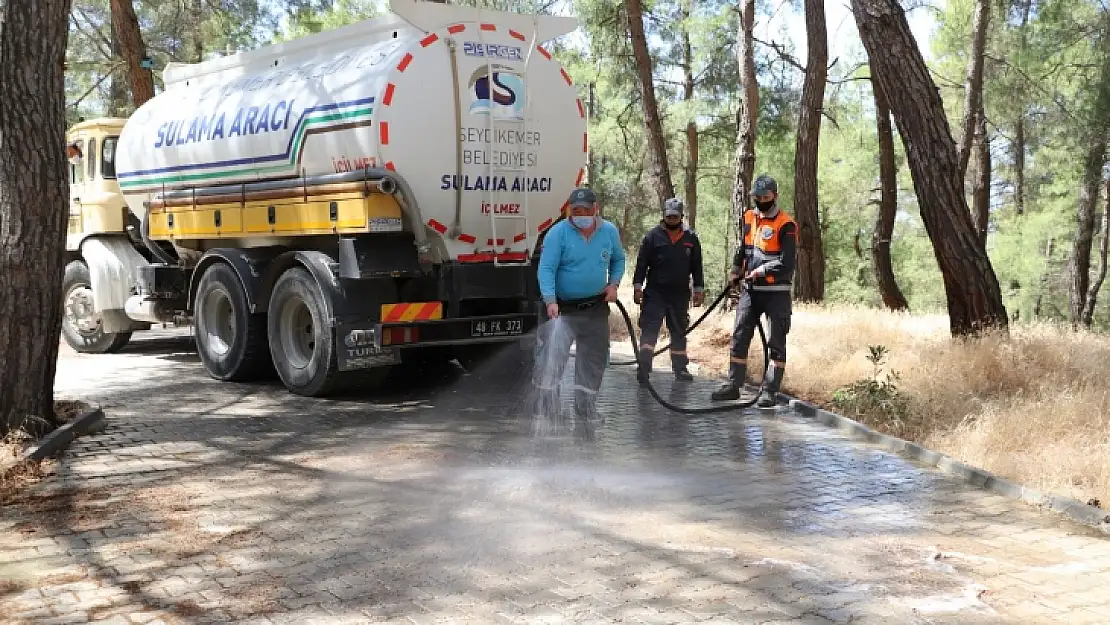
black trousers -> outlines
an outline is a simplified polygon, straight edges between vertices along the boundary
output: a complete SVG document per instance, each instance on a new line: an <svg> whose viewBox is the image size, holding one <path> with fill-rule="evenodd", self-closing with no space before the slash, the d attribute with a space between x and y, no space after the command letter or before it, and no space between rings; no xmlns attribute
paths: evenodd
<svg viewBox="0 0 1110 625"><path fill-rule="evenodd" d="M658 289L645 289L639 318L640 338L639 364L646 372L650 372L652 364L652 354L656 348L661 328L665 319L670 336L670 352L673 371L685 370L689 362L685 333L689 323L689 307L691 294L688 289L669 291Z"/></svg>
<svg viewBox="0 0 1110 625"><path fill-rule="evenodd" d="M768 346L771 360L782 362L786 361L786 340L790 329L792 310L792 300L790 291L754 291L746 287L741 292L736 312L736 316L730 351L733 359L747 360L750 345L761 316L766 314L770 322L770 330L768 338Z"/></svg>

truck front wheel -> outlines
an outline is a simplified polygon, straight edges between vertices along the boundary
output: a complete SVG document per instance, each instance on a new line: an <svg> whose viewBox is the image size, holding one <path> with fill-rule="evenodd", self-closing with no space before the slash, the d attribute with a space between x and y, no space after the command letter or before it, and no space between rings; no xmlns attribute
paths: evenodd
<svg viewBox="0 0 1110 625"><path fill-rule="evenodd" d="M266 315L251 314L245 293L235 272L229 265L221 262L212 265L205 271L197 290L195 307L195 328L197 349L202 362L212 377L227 381L243 381L258 378L269 371L270 361L266 336Z"/></svg>
<svg viewBox="0 0 1110 625"><path fill-rule="evenodd" d="M89 269L83 260L74 260L67 265L64 272L63 287L63 302L64 310L62 328L63 338L71 348L80 353L111 353L122 349L130 340L132 332L107 333L103 330L101 316L95 312L94 301L95 295L92 290Z"/></svg>

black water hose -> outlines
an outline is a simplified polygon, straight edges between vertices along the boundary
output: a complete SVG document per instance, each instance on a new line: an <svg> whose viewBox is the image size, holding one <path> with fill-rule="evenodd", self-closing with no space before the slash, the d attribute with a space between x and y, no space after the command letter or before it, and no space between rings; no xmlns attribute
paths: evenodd
<svg viewBox="0 0 1110 625"><path fill-rule="evenodd" d="M742 401L732 401L718 405L698 408L681 407L673 404L662 398L651 383L648 375L644 378L643 384L658 403L671 411L686 414L704 414L728 412L738 410L743 410L754 406L765 388L767 371L770 363L770 356L764 329L760 322L757 327L762 347L764 363L759 390L751 399ZM621 301L616 299L616 305L624 318L630 338L634 354L638 354L638 347L634 325L629 314ZM731 288L726 288L695 323L690 325L682 335L688 335L726 296ZM670 344L656 351L655 356L671 348ZM622 365L629 364L637 364L638 360L631 363L609 363ZM740 389L743 390L743 382Z"/></svg>

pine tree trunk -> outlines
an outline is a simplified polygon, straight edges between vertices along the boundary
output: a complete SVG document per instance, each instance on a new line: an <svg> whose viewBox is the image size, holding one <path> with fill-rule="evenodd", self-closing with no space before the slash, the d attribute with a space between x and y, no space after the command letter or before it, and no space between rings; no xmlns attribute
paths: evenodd
<svg viewBox="0 0 1110 625"><path fill-rule="evenodd" d="M977 117L982 106L983 72L985 48L990 16L990 0L976 0L971 50L968 64L965 88L965 99L962 123L962 131L958 149L960 179L963 181L970 157Z"/></svg>
<svg viewBox="0 0 1110 625"><path fill-rule="evenodd" d="M653 64L644 32L641 0L626 0L630 36L638 74L644 118L648 133L649 156L651 165L651 183L660 209L665 200L675 196L673 183L669 169L666 147L666 140L655 95L653 75Z"/></svg>
<svg viewBox="0 0 1110 625"><path fill-rule="evenodd" d="M897 171L889 105L885 96L877 82L872 78L873 91L876 108L881 190L881 195L872 244L872 254L873 268L881 299L886 307L893 311L909 310L908 303L898 285L893 271L891 253L891 242L897 211Z"/></svg>
<svg viewBox="0 0 1110 625"><path fill-rule="evenodd" d="M1069 264L1069 271L1071 278L1070 301L1070 320L1074 327L1078 327L1084 312L1089 286L1090 260L1093 243L1093 235L1095 220L1095 209L1098 198L1106 152L1106 133L1091 138L1086 153L1084 170L1076 213L1076 228L1072 253Z"/></svg>
<svg viewBox="0 0 1110 625"><path fill-rule="evenodd" d="M70 0L7 0L0 26L0 91L5 98L0 110L0 434L21 425L39 433L54 424L53 395L61 327L64 245L68 207L67 164L65 154L65 98L63 68L68 35Z"/></svg>
<svg viewBox="0 0 1110 625"><path fill-rule="evenodd" d="M1110 32L1103 35L1100 48L1103 54L1097 93L1092 110L1092 118L1087 128L1086 153L1077 209L1076 229L1069 267L1071 276L1070 303L1070 322L1077 328L1083 316L1088 291L1091 253L1095 216L1095 209L1098 199L1103 167L1106 161L1107 142L1110 137Z"/></svg>
<svg viewBox="0 0 1110 625"><path fill-rule="evenodd" d="M1089 329L1092 325L1094 313L1101 287L1105 280L1108 269L1108 244L1110 244L1110 180L1107 181L1105 208L1102 216L1099 261L1096 279L1089 289L1085 308L1082 319L1083 325Z"/></svg>
<svg viewBox="0 0 1110 625"><path fill-rule="evenodd" d="M131 0L111 0L111 11L113 31L119 42L119 52L126 64L132 97L132 103L135 109L154 97L154 82L151 70L142 67L141 62L147 53L137 17Z"/></svg>
<svg viewBox="0 0 1110 625"><path fill-rule="evenodd" d="M1025 133L1024 114L1020 114L1015 124L1014 155L1015 183L1014 199L1015 205L1015 213L1023 216L1025 208L1024 204L1025 196L1025 152L1026 148Z"/></svg>
<svg viewBox="0 0 1110 625"><path fill-rule="evenodd" d="M741 100L737 115L737 146L734 161L735 174L732 197L731 236L732 241L739 241L740 226L742 215L749 205L751 187L754 175L756 152L757 125L759 106L759 92L754 57L754 43L753 36L755 0L742 0L737 47L737 55L741 93ZM726 264L731 265L732 252L726 249Z"/></svg>
<svg viewBox="0 0 1110 625"><path fill-rule="evenodd" d="M963 191L956 146L950 132L940 96L909 27L903 10L892 0L852 0L852 7L861 37L869 57L873 79L878 81L887 97L906 152L924 225L932 243L945 286L951 333L955 336L967 336L991 327L1008 330L1008 319L997 278L990 261L978 238Z"/></svg>
<svg viewBox="0 0 1110 625"><path fill-rule="evenodd" d="M112 67L109 82L109 90L106 114L113 117L127 117L128 102L126 86L126 77L120 64L122 60L119 38L114 25L110 25L109 48L112 56L110 60Z"/></svg>
<svg viewBox="0 0 1110 625"><path fill-rule="evenodd" d="M824 0L804 0L807 37L807 68L804 78L796 140L795 164L794 215L799 229L799 240L794 294L796 299L805 302L821 302L824 296L825 260L818 203L817 174L821 119L827 76L827 40Z"/></svg>
<svg viewBox="0 0 1110 625"><path fill-rule="evenodd" d="M987 134L985 114L981 107L977 116L975 144L976 150L976 176L972 192L973 210L977 231L981 243L985 248L989 227L989 218L992 165L990 150L990 140Z"/></svg>
<svg viewBox="0 0 1110 625"><path fill-rule="evenodd" d="M685 180L684 185L686 217L690 230L696 229L696 222L698 201L697 192L697 183L699 160L699 136L696 122L692 118L688 123L685 130L686 138L687 156L685 166ZM684 101L693 102L695 95L695 84L693 70L693 54L688 25L684 25L682 29L683 57L682 65L684 81ZM691 0L683 5L682 16L684 20L689 18Z"/></svg>
<svg viewBox="0 0 1110 625"><path fill-rule="evenodd" d="M1051 262L1055 246L1055 238L1049 237L1046 243L1044 254L1044 267L1040 282L1040 287L1034 304L1033 315L1034 319L1042 317L1042 305L1046 294L1049 294L1051 283Z"/></svg>
<svg viewBox="0 0 1110 625"><path fill-rule="evenodd" d="M203 62L204 50L203 28L204 14L204 0L193 0L190 18L191 18L193 54L193 62L198 63Z"/></svg>

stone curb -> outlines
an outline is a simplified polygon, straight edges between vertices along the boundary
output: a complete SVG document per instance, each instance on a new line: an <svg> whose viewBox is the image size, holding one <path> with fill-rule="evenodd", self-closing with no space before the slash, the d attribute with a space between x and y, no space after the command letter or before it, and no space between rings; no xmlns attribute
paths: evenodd
<svg viewBox="0 0 1110 625"><path fill-rule="evenodd" d="M107 426L105 414L100 406L86 410L74 419L51 432L36 444L25 451L12 462L0 468L0 478L13 468L30 461L40 461L55 454L64 449L79 436L90 434L103 430Z"/></svg>
<svg viewBox="0 0 1110 625"><path fill-rule="evenodd" d="M978 468L970 466L938 452L923 447L915 443L881 433L851 419L819 408L792 396L779 393L777 399L798 414L815 420L827 426L843 431L906 457L916 460L963 480L967 483L1009 498L1023 501L1038 507L1048 509L1074 521L1110 534L1110 512L1070 498L1043 492L1021 485Z"/></svg>

